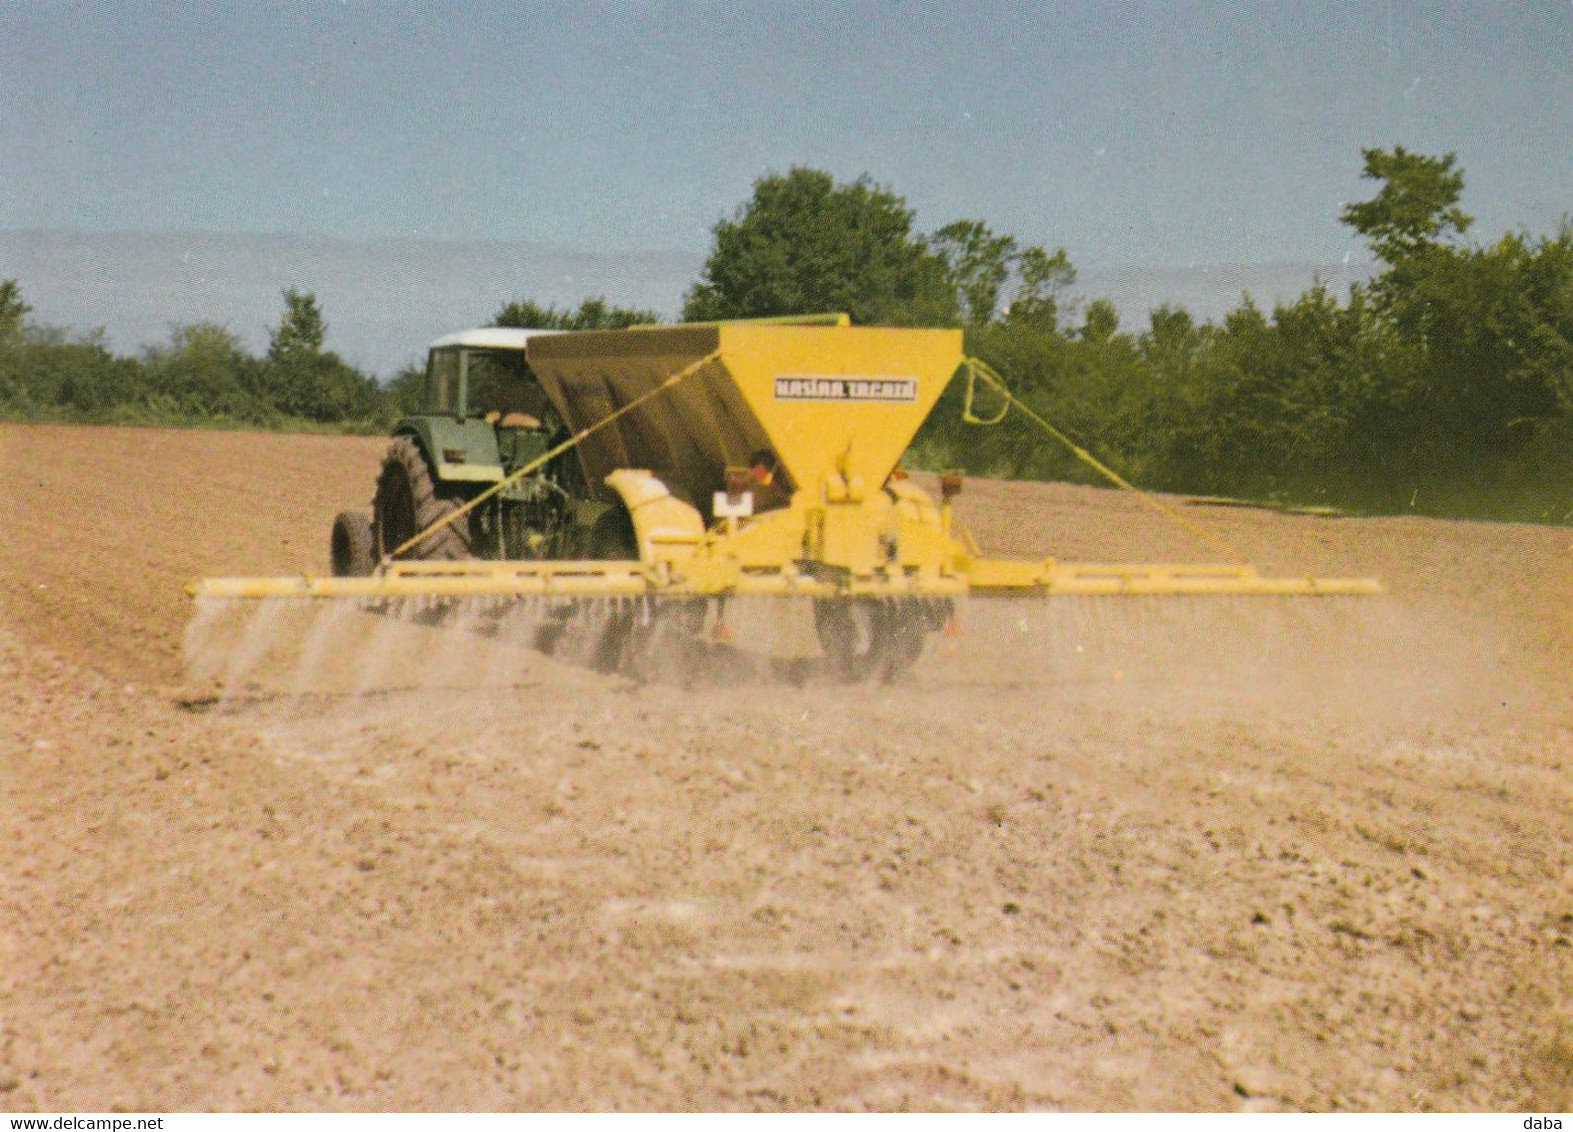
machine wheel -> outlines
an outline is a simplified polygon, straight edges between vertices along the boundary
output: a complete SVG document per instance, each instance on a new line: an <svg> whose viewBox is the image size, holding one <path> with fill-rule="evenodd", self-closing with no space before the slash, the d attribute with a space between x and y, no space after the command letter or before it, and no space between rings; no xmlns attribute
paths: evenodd
<svg viewBox="0 0 1573 1132"><path fill-rule="evenodd" d="M816 601L814 607L816 632L832 673L841 681L852 683L868 680L882 665L888 648L887 616L884 603L868 599L825 599Z"/></svg>
<svg viewBox="0 0 1573 1132"><path fill-rule="evenodd" d="M890 681L905 673L921 656L927 631L925 619L905 602L894 604L887 609L886 620L887 642L881 678Z"/></svg>
<svg viewBox="0 0 1573 1132"><path fill-rule="evenodd" d="M954 615L954 604L949 598L914 598L897 600L888 608L888 627L890 644L883 678L888 681L895 679L907 671L920 658L928 635L942 630Z"/></svg>
<svg viewBox="0 0 1573 1132"><path fill-rule="evenodd" d="M900 676L914 664L921 654L929 626L923 610L908 601L885 601L863 598L819 600L815 604L815 628L831 671L844 682L855 683L873 678L888 681Z"/></svg>
<svg viewBox="0 0 1573 1132"><path fill-rule="evenodd" d="M372 575L377 562L376 539L370 515L359 511L340 512L333 524L331 539L331 559L333 575L343 577L359 577Z"/></svg>
<svg viewBox="0 0 1573 1132"><path fill-rule="evenodd" d="M461 506L462 500L440 488L434 481L430 468L415 441L408 437L397 437L385 457L373 505L376 548L383 554L390 554L407 541ZM464 516L437 530L402 556L407 558L449 560L473 557L469 516Z"/></svg>

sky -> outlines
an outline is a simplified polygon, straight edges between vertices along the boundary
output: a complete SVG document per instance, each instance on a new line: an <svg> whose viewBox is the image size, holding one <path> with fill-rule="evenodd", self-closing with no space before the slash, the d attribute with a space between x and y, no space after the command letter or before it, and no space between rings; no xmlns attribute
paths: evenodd
<svg viewBox="0 0 1573 1132"><path fill-rule="evenodd" d="M865 175L907 199L920 232L974 217L1029 244L1067 248L1078 265L1346 264L1365 250L1337 218L1343 205L1374 191L1360 176L1362 146L1457 153L1477 239L1516 229L1550 233L1573 207L1573 0L1512 3L1165 4L805 3L448 4L25 2L0 5L0 231L266 234L335 241L479 241L541 245L578 254L661 253L702 262L714 224L745 202L757 177L807 164L848 180ZM653 305L675 311L681 292Z"/></svg>
<svg viewBox="0 0 1573 1132"><path fill-rule="evenodd" d="M1220 263L1341 258L1350 240L1336 220L1342 203L1362 197L1359 148L1374 145L1458 153L1482 232L1549 229L1573 209L1573 3L1160 4L1006 5L959 3L563 4L136 4L7 4L0 26L0 227L80 230L225 231L372 239L389 237L550 242L592 252L640 249L705 250L712 225L742 202L759 175L807 164L849 179L865 173L908 199L925 231L964 216L1094 262Z"/></svg>

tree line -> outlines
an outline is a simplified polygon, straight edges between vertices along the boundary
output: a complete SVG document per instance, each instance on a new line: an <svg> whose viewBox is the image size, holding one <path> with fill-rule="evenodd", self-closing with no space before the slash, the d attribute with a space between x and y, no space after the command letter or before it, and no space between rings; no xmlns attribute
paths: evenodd
<svg viewBox="0 0 1573 1132"><path fill-rule="evenodd" d="M327 327L314 294L292 289L283 292L284 311L263 357L252 356L229 329L209 322L173 327L168 343L143 349L137 356L118 356L108 348L102 331L74 337L59 328L38 326L26 321L30 311L15 280L0 281L0 416L16 419L138 424L318 428L354 431L382 428L387 410L387 394L377 382L323 347Z"/></svg>
<svg viewBox="0 0 1573 1132"><path fill-rule="evenodd" d="M1554 237L1511 232L1484 246L1464 239L1473 221L1460 207L1465 181L1454 156L1432 157L1398 148L1364 150L1363 176L1376 184L1372 199L1347 206L1340 219L1367 241L1380 269L1341 297L1318 282L1294 300L1265 311L1248 296L1217 323L1199 322L1181 306L1161 306L1141 326L1126 330L1114 305L1100 298L1077 310L1065 301L1076 274L1064 250L1025 246L978 220L958 221L927 235L915 232L904 200L864 181L838 186L825 173L801 169L759 181L753 199L716 227L715 250L685 304L685 318L745 317L813 310L847 310L857 322L965 327L967 349L1005 377L1013 394L1126 478L1149 488L1341 508L1566 522L1573 520L1573 226L1565 221ZM1099 474L1017 412L991 427L963 422L965 384L954 381L908 457L920 466L1010 477L1099 482ZM971 415L988 421L1003 405L979 404Z"/></svg>
<svg viewBox="0 0 1573 1132"><path fill-rule="evenodd" d="M1027 245L979 220L959 220L925 235L903 198L865 178L842 184L821 170L797 168L757 180L751 198L715 227L711 253L683 303L687 322L845 310L857 324L964 327L968 350L1006 377L1013 394L1135 483L1158 489L1360 509L1568 522L1573 516L1573 224L1548 237L1511 232L1488 244L1469 243L1463 175L1453 155L1432 157L1398 148L1364 150L1364 176L1375 184L1371 199L1347 206L1339 219L1366 240L1380 267L1375 277L1338 296L1318 282L1293 301L1262 309L1248 295L1218 322L1200 322L1181 306L1162 306L1129 330L1110 301L1071 302L1076 273L1065 250ZM0 415L19 418L381 430L420 405L422 372L413 366L382 386L324 348L326 325L314 294L289 289L265 357L249 356L229 331L209 323L177 328L168 343L126 358L111 353L100 334L77 337L30 323L17 281L0 282ZM957 381L947 392L908 457L918 466L964 468L977 474L1092 482L1096 474L1016 412L990 427L963 422L965 387ZM657 315L590 298L568 311L519 299L498 309L493 325L597 330L657 321ZM988 419L997 406L981 404L973 415Z"/></svg>

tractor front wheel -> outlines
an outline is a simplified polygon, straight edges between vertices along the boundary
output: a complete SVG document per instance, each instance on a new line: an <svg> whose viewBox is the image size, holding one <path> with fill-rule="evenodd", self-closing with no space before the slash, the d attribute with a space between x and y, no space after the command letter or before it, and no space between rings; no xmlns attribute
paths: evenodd
<svg viewBox="0 0 1573 1132"><path fill-rule="evenodd" d="M331 563L334 577L364 577L372 574L377 563L376 539L371 518L363 511L342 512L335 518L331 538Z"/></svg>

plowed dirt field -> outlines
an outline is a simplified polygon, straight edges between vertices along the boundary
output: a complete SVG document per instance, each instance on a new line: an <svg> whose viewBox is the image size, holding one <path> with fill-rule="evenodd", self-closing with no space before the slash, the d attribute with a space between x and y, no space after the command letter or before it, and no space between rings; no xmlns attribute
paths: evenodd
<svg viewBox="0 0 1573 1132"><path fill-rule="evenodd" d="M807 672L789 683L741 667L690 688L640 684L534 651L527 634L264 606L238 629L180 592L191 576L322 571L333 512L368 500L383 443L366 439L0 425L0 1109L566 1108L1567 1109L1573 1098L1573 540L1567 529L1392 519L1333 519L1175 504L1269 570L1382 575L1390 593L1378 599L1063 599L1033 604L972 602L901 683L847 688ZM1217 554L1129 495L1060 486L973 482L959 508L986 550L1073 559L1205 560ZM800 633L795 611L743 615L739 645L771 647Z"/></svg>

